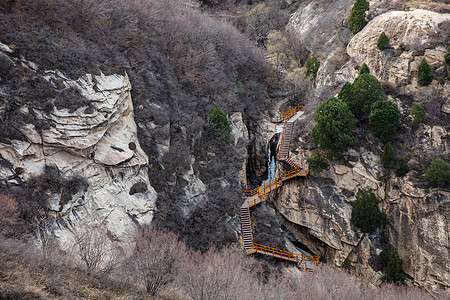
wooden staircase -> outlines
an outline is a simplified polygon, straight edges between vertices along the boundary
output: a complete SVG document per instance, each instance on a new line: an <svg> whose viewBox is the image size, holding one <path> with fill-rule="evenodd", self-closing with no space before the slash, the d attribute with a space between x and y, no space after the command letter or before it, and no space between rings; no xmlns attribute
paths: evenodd
<svg viewBox="0 0 450 300"><path fill-rule="evenodd" d="M252 235L251 222L249 209L248 205L243 205L241 208L241 213L240 211L241 219L241 225L242 235L244 243L244 248L245 250L250 249L253 247L253 239Z"/></svg>
<svg viewBox="0 0 450 300"><path fill-rule="evenodd" d="M250 208L268 199L268 194L272 191L283 185L283 181L285 181L298 176L307 178L310 169L303 170L289 158L289 149L293 131L294 122L288 120L299 111L303 109L303 106L298 106L291 109L279 116L275 117L269 117L269 120L276 123L284 121L283 129L277 159L283 161L290 165L291 169L276 176L271 180L252 190L243 190L244 194L248 196L242 205L240 214L241 218L241 228L244 245L244 249L246 254L258 253L270 256L289 261L296 262L298 268L307 271L312 272L314 268L319 262L319 256L300 254L287 251L256 243L253 240L250 213Z"/></svg>

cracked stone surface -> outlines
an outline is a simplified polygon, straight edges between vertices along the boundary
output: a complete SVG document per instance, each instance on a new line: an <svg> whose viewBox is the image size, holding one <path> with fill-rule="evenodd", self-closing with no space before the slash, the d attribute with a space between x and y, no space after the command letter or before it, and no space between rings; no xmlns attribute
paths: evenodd
<svg viewBox="0 0 450 300"><path fill-rule="evenodd" d="M33 109L37 117L51 125L39 132L32 124L25 124L18 129L27 137L26 141L11 140L6 143L0 143L0 153L3 158L0 168L0 177L8 180L13 183L19 179L25 181L32 176L38 176L43 172L45 165L52 165L57 167L64 177L80 176L87 179L89 186L86 191L74 195L68 203L62 204L56 195L49 200L49 206L60 218L55 227L55 233L63 244L71 239L71 229L81 224L96 225L105 225L111 236L119 240L126 241L134 229L136 222L146 224L152 221L157 195L150 183L147 173L148 158L141 148L137 137L131 95L131 85L127 75L98 75L87 74L77 80L71 80L58 71L45 71L43 76L49 81L62 80L65 86L75 87L80 93L90 101L88 114L86 105L72 112L67 109L55 109L48 113L35 108L23 106L24 110ZM147 186L146 191L130 194L130 188L138 182ZM23 173L17 176L13 170L19 167L23 169ZM0 51L9 52L4 46Z"/></svg>

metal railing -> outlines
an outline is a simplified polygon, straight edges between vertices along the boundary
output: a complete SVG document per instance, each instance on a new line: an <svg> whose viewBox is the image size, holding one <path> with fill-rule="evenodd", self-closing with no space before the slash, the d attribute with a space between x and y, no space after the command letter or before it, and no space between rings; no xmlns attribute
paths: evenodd
<svg viewBox="0 0 450 300"><path fill-rule="evenodd" d="M245 194L244 195L248 196L252 196L257 194L258 192L259 187L256 188L251 190L243 190L241 191Z"/></svg>
<svg viewBox="0 0 450 300"><path fill-rule="evenodd" d="M264 245L256 243L253 243L253 247L256 251L256 252L272 256L281 258L287 260L299 262L304 262L309 261L314 262L314 266L315 265L319 262L319 256L310 255L306 254L290 252L291 251L282 250L277 248Z"/></svg>
<svg viewBox="0 0 450 300"><path fill-rule="evenodd" d="M268 198L268 194L264 194L266 195L260 196L252 200L248 201L248 206L249 208L263 202L264 200L265 202Z"/></svg>
<svg viewBox="0 0 450 300"><path fill-rule="evenodd" d="M289 170L276 176L271 180L252 190L243 190L243 193L248 196L252 196L259 195L253 199L247 201L247 205L250 228L251 229L250 207L254 206L268 199L268 194L272 191L283 185L283 181L299 176L307 177L310 170L303 170L289 158L289 154L281 154L283 143L287 139L290 141L291 136L285 136L286 122L289 119L300 110L303 110L303 106L299 105L276 117L269 117L270 121L277 122L284 121L283 130L280 141L280 146L277 158L288 163L292 168ZM252 248L245 248L245 254L259 253L279 258L297 263L297 267L306 270L308 269L307 262L312 262L314 267L319 263L319 256L309 255L282 250L274 247L267 246L253 242L253 235L251 231L252 245Z"/></svg>
<svg viewBox="0 0 450 300"><path fill-rule="evenodd" d="M278 116L272 117L266 117L268 118L270 122L279 123L280 121L284 121L289 119L299 111L303 110L304 106L298 105L297 106L292 108Z"/></svg>

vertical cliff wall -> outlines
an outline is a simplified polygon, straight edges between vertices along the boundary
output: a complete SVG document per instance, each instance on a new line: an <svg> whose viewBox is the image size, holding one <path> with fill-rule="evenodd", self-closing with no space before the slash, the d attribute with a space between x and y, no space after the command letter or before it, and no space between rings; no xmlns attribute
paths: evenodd
<svg viewBox="0 0 450 300"><path fill-rule="evenodd" d="M13 51L8 46L1 44L0 55L9 60L12 66L26 68L31 75L40 77L56 89L75 89L85 100L85 104L76 109L60 108L42 109L31 103L22 103L19 109L26 114L32 114L35 118L28 123L15 122L12 126L22 134L21 139L12 137L0 140L0 152L3 163L0 168L0 177L11 185L18 185L34 176L40 176L47 166L57 167L64 179L76 176L86 179L89 186L86 190L78 192L69 199L62 200L60 194L49 195L49 207L58 218L54 228L58 236L65 240L69 238L70 231L81 224L90 224L88 226L105 225L112 236L120 240L128 238L128 234L132 232L135 223L151 223L157 195L150 183L147 173L148 158L141 148L137 139L131 95L131 86L127 75L99 75L87 74L76 80L72 80L58 71L41 71L31 62L13 57ZM52 101L47 98L40 101Z"/></svg>

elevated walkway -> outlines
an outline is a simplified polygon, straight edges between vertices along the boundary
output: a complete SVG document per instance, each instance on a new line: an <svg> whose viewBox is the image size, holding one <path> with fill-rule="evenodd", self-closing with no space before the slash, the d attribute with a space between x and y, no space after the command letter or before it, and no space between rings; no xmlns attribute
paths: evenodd
<svg viewBox="0 0 450 300"><path fill-rule="evenodd" d="M290 165L291 169L276 176L271 180L252 190L243 190L244 194L248 196L241 207L241 225L244 244L244 249L246 254L258 253L297 263L297 267L303 270L312 272L312 271L319 261L319 256L300 254L263 245L254 242L253 238L250 213L250 208L268 199L268 194L284 184L283 182L295 177L307 177L309 173L309 168L304 170L289 158L289 151L293 130L293 126L296 119L292 117L304 108L302 106L297 106L276 117L269 117L270 122L284 122L277 158L279 161L283 161Z"/></svg>

